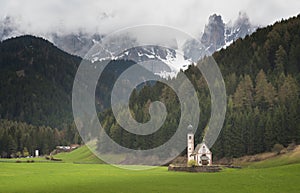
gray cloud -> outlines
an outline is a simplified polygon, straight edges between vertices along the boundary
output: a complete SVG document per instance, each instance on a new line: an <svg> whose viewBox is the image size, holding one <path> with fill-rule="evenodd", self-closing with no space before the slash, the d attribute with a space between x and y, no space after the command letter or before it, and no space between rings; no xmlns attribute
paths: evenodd
<svg viewBox="0 0 300 193"><path fill-rule="evenodd" d="M254 24L263 25L272 24L273 22L299 14L300 1L296 0L291 0L287 3L282 0L272 0L268 1L256 0L248 0L244 1L232 0L223 1L211 0L207 1L195 0L153 0L149 1L141 0L50 0L46 1L36 0L0 0L0 17L10 16L14 17L17 23L24 32L37 34L39 33L44 34L50 31L54 31L59 33L84 31L87 32L93 32L108 33L121 28L144 24L155 24L171 26L180 29L193 35L199 34L203 30L204 26L207 22L209 15L216 13L222 15L224 21L234 20L238 15L238 11L246 11L251 20Z"/></svg>

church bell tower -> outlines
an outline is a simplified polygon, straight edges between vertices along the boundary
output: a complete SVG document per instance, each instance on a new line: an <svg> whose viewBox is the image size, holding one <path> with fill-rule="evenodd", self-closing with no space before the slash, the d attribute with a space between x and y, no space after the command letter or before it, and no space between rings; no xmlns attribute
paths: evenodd
<svg viewBox="0 0 300 193"><path fill-rule="evenodd" d="M193 160L194 160L194 156L191 156L194 151L194 136L193 129L192 125L190 125L188 126L187 141L187 153L188 161Z"/></svg>

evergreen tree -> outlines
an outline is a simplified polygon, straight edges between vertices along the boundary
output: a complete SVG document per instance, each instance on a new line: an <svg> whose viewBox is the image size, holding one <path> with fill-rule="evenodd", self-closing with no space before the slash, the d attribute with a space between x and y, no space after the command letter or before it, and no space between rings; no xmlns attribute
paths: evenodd
<svg viewBox="0 0 300 193"><path fill-rule="evenodd" d="M254 90L252 81L249 75L245 75L245 76L242 81L238 84L236 91L233 96L234 102L235 107L239 108L243 108L245 107L247 108L251 108L253 104L253 92Z"/></svg>
<svg viewBox="0 0 300 193"><path fill-rule="evenodd" d="M256 79L255 94L255 104L260 108L264 110L267 110L268 108L273 106L276 98L276 93L275 89L272 84L267 82L266 76L263 70L261 70L257 75Z"/></svg>
<svg viewBox="0 0 300 193"><path fill-rule="evenodd" d="M274 72L275 76L279 76L280 74L285 72L284 69L285 71L285 66L287 66L288 59L287 54L282 45L281 44L276 52L275 57L276 57L275 62L275 67Z"/></svg>

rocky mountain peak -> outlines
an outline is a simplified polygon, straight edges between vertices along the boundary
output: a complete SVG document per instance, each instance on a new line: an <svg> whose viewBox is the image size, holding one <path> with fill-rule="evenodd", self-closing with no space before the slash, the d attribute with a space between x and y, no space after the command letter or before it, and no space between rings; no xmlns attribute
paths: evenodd
<svg viewBox="0 0 300 193"><path fill-rule="evenodd" d="M201 42L206 48L210 53L212 53L224 45L225 45L225 36L224 38L225 30L225 25L221 16L219 15L214 14L209 17L209 21L207 25L205 27L203 35L201 39Z"/></svg>
<svg viewBox="0 0 300 193"><path fill-rule="evenodd" d="M231 42L232 42L239 38L243 38L247 35L251 34L256 30L257 26L252 25L248 16L245 12L239 12L239 15L237 19L234 23L230 22L226 24L225 29L226 27L226 32L225 36L226 40L225 41L230 43Z"/></svg>
<svg viewBox="0 0 300 193"><path fill-rule="evenodd" d="M248 16L245 12L239 12L238 18L234 21L235 22L229 21L226 25L224 22L221 16L221 15L214 14L209 17L208 23L205 27L204 32L201 39L201 43L206 47L206 51L211 54L220 49L229 46L231 43L239 38L243 38L247 35L249 35L256 31L257 26L252 25Z"/></svg>

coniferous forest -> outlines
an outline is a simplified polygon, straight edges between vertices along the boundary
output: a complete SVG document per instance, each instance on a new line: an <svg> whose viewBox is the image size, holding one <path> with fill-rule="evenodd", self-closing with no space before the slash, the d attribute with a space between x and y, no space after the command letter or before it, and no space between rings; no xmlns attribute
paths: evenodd
<svg viewBox="0 0 300 193"><path fill-rule="evenodd" d="M295 17L258 30L254 34L238 40L228 47L217 52L213 56L220 68L225 82L227 93L227 110L224 125L217 141L212 148L215 158L230 157L236 157L268 151L276 144L287 146L291 143L300 143L300 89L300 15ZM81 142L72 120L71 103L71 96L72 82L75 76L76 70L80 62L80 58L66 54L45 40L27 36L21 40L17 38L0 43L0 64L1 70L0 99L1 103L0 108L1 119L0 126L0 152L2 157L13 157L21 154L26 155L36 148L40 148L43 154L47 154L57 145ZM138 149L148 149L160 145L170 138L177 128L180 116L180 107L178 98L171 88L162 83L145 84L143 88L134 90L130 98L130 106L133 117L140 122L145 122L149 120L148 106L153 101L159 100L164 103L169 113L163 126L156 132L147 136L138 136L128 133L118 125L110 109L99 110L99 118L107 133L117 142L123 146ZM188 70L179 73L176 78L180 79L183 73L190 79L196 89L200 104L201 115L195 139L195 144L201 142L204 129L210 116L210 97L206 82L198 68L191 65ZM104 101L99 100L100 105ZM108 148L99 146L98 148Z"/></svg>
<svg viewBox="0 0 300 193"><path fill-rule="evenodd" d="M279 22L274 25L259 30L254 34L243 39L239 39L226 49L217 52L213 55L221 70L225 82L227 93L227 112L223 128L212 150L215 158L230 157L236 157L270 151L276 143L286 146L292 143L300 143L300 114L299 85L300 77L299 73L300 67L300 16ZM113 139L123 146L138 149L146 149L160 145L169 139L176 130L180 116L180 105L175 93L166 85L158 83L153 86L149 85L140 90L136 90L132 93L130 103L133 117L140 122L145 122L149 120L148 108L151 101L161 100L165 105L169 113L163 126L156 133L143 137L133 135L122 129L116 122L110 109L100 114L100 120L106 131ZM210 114L210 101L209 92L205 81L197 67L191 65L188 70L183 72L190 80L196 89L200 103L201 115L199 124L195 139L197 144L202 141L203 131L208 121ZM176 77L180 79L181 73ZM99 146L99 148L107 148Z"/></svg>

